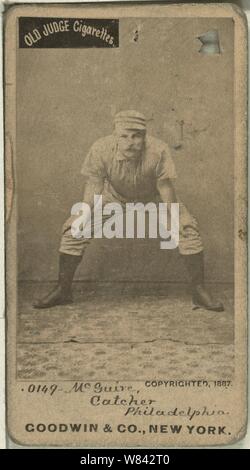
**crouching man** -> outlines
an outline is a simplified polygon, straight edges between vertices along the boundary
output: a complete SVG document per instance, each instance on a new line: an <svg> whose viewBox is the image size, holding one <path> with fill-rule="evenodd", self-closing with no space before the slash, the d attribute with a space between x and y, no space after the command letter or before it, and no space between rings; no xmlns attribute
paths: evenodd
<svg viewBox="0 0 250 470"><path fill-rule="evenodd" d="M103 203L116 202L124 206L127 202L139 202L146 203L160 200L165 203L172 203L177 202L173 182L176 177L175 167L166 143L147 134L145 117L140 112L127 110L119 113L115 117L113 134L100 139L93 144L83 164L82 173L87 179L83 200L93 211L95 195L102 195ZM193 305L218 312L225 310L222 303L214 300L207 291L204 284L204 258L203 247L197 221L188 211L184 204L180 203L179 232L179 251L189 274ZM73 237L72 224L75 218L71 216L64 225L59 254L59 277L57 287L42 299L34 303L35 308L47 308L72 302L71 288L74 275L87 247L91 242L93 238ZM93 232L95 227L91 226Z"/></svg>

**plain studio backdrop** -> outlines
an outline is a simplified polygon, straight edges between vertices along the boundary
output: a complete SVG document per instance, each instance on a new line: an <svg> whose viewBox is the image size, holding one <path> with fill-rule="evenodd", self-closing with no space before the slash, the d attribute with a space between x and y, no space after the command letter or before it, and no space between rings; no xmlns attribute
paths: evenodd
<svg viewBox="0 0 250 470"><path fill-rule="evenodd" d="M24 280L54 280L57 276L57 262L61 228L74 203L82 200L84 184L80 169L87 152L96 139L111 133L114 113L124 109L135 109L145 114L149 121L149 133L170 143L177 172L176 189L181 199L198 220L206 252L207 280L233 282L233 196L234 192L233 83L233 21L229 19L130 19L120 19L120 48L42 49L19 49L17 69L17 147L18 245L19 279ZM89 248L78 272L77 279L120 280L185 281L187 276L177 251L160 250L159 240L95 240ZM196 38L213 29L219 32L221 54L207 55L199 53L201 42Z"/></svg>

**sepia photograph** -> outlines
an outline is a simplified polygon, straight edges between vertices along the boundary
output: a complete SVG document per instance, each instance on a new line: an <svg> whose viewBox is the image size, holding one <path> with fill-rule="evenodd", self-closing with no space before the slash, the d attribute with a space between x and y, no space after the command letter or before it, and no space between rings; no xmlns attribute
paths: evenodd
<svg viewBox="0 0 250 470"><path fill-rule="evenodd" d="M231 378L234 370L233 325L234 285L233 208L233 25L230 19L200 21L198 30L196 20L140 19L125 19L120 23L120 48L44 49L19 48L17 61L17 145L18 223L17 232L19 280L18 295L19 317L17 375L21 378L79 378L128 379L150 377L195 378ZM76 216L71 216L71 206L82 201L94 207L94 195L102 195L102 204L144 203L141 211L148 212L146 203L175 202L181 197L179 246L173 250L161 249L158 239L137 238L117 237L97 239L71 236L71 224ZM218 28L217 49L205 52L200 37L210 29ZM59 21L47 23L52 29Z"/></svg>

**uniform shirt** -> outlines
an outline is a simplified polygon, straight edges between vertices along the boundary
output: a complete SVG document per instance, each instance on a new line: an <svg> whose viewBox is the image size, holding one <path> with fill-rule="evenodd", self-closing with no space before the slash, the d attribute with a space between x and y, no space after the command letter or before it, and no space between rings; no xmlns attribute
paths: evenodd
<svg viewBox="0 0 250 470"><path fill-rule="evenodd" d="M105 189L108 193L121 202L139 201L143 202L152 201L157 192L156 182L160 180L176 178L175 166L171 157L169 148L167 144L160 140L151 136L146 136L144 148L140 156L136 159L128 159L120 153L117 145L115 136L111 135L96 141L91 148L83 164L81 171L82 175L89 178L99 178L106 182Z"/></svg>

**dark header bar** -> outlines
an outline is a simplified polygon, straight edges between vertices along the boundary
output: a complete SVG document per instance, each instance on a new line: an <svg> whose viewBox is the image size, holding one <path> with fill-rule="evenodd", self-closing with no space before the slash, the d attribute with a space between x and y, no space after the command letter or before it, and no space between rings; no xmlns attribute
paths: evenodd
<svg viewBox="0 0 250 470"><path fill-rule="evenodd" d="M19 47L22 48L115 48L119 47L119 19L113 19L63 18L45 17L19 17Z"/></svg>

